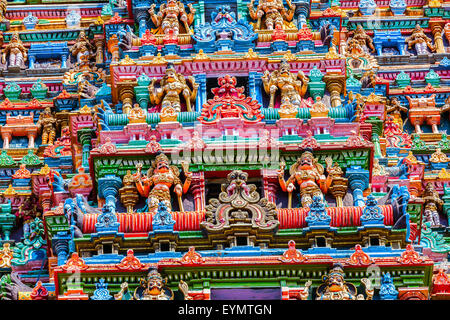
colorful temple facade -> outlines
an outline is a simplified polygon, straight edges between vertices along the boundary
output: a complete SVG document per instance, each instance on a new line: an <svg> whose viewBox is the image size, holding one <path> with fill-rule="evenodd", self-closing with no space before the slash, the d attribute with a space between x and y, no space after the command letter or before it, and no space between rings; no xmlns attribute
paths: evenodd
<svg viewBox="0 0 450 320"><path fill-rule="evenodd" d="M1 242L0 291L3 300L217 300L228 299L371 300L448 299L450 295L448 255L450 251L450 142L448 132L450 121L450 0L230 0L91 0L0 0L0 230Z"/></svg>

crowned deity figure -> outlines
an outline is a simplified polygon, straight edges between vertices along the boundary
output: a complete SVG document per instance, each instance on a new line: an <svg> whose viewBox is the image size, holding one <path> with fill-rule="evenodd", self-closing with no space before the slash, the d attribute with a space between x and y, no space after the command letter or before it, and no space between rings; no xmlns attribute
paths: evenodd
<svg viewBox="0 0 450 320"><path fill-rule="evenodd" d="M432 44L432 40L425 34L422 27L418 24L417 24L414 30L411 35L405 39L405 41L408 45L409 50L410 49L415 48L418 55L428 54L428 52L427 47L432 52L436 51L436 47Z"/></svg>
<svg viewBox="0 0 450 320"><path fill-rule="evenodd" d="M301 108L302 98L306 93L309 80L301 70L295 75L290 70L290 64L285 60L283 60L280 65L279 69L270 73L266 70L262 78L264 89L267 94L270 94L270 101L269 108L273 108L274 106L276 92L280 90L281 100L284 103L289 103L298 108Z"/></svg>
<svg viewBox="0 0 450 320"><path fill-rule="evenodd" d="M247 5L249 9L249 14L252 19L257 21L255 29L260 30L263 19L265 19L264 23L267 30L274 30L277 26L283 29L284 22L291 22L293 18L295 10L295 5L291 4L291 0L285 0L289 8L287 11L283 4L283 0L260 0L255 11L254 4L254 0L251 0L249 4Z"/></svg>
<svg viewBox="0 0 450 320"><path fill-rule="evenodd" d="M324 196L327 192L332 180L332 176L325 177L324 172L324 168L313 155L311 151L305 151L297 161L296 163L292 165L289 171L290 176L286 182L284 179L284 164L282 164L281 168L278 172L278 176L281 189L286 192L288 192L289 199L288 208L292 208L292 193L295 189L295 183L299 184L302 207L307 208L313 201L313 197L317 196L324 202Z"/></svg>
<svg viewBox="0 0 450 320"><path fill-rule="evenodd" d="M317 300L365 300L364 296L361 294L357 294L357 289L353 284L346 282L344 276L345 276L342 265L338 264L335 264L328 274L323 279L324 283L318 287L317 292ZM374 292L369 280L364 277L361 281L365 287L365 291L367 296L367 300L371 300L373 296Z"/></svg>
<svg viewBox="0 0 450 320"><path fill-rule="evenodd" d="M162 153L157 155L150 168L147 172L147 176L141 176L142 163L137 164L137 171L133 176L138 192L143 196L148 198L147 202L149 211L156 211L160 201L166 202L167 207L171 209L171 201L170 188L174 185L174 191L178 198L178 203L181 211L184 211L181 196L188 191L192 177L192 173L188 171L187 164L182 163L182 166L186 179L183 186L180 177L180 172L177 167L169 164L169 160L167 156Z"/></svg>
<svg viewBox="0 0 450 320"><path fill-rule="evenodd" d="M83 62L81 61L83 60L88 60L92 56L95 49L95 48L90 42L85 33L85 31L81 30L83 31L80 31L79 35L74 44L70 49L70 53L77 58L77 63ZM86 56L87 59L82 59L82 56Z"/></svg>
<svg viewBox="0 0 450 320"><path fill-rule="evenodd" d="M175 68L172 64L168 64L165 75L160 81L160 88L156 89L155 86L157 79L153 78L149 86L149 94L151 103L156 105L161 103L161 110L167 107L171 107L177 112L181 111L180 93L184 98L187 111L192 111L191 104L194 103L197 95L199 85L192 76L187 77L193 89L190 88L184 76L176 72Z"/></svg>
<svg viewBox="0 0 450 320"><path fill-rule="evenodd" d="M10 42L7 44L3 50L2 59L2 64L6 66L7 60L8 57L8 67L25 68L25 62L27 58L27 53L28 51L22 43L17 32L12 34Z"/></svg>
<svg viewBox="0 0 450 320"><path fill-rule="evenodd" d="M173 291L165 285L167 280L162 278L161 274L155 270L151 270L148 275L146 279L141 279L140 284L135 290L133 296L135 300L173 300L174 296Z"/></svg>
<svg viewBox="0 0 450 320"><path fill-rule="evenodd" d="M358 24L351 39L349 39L347 44L349 53L354 54L371 53L375 52L375 47L374 47L372 38L368 35L367 34L364 29L360 24Z"/></svg>
<svg viewBox="0 0 450 320"><path fill-rule="evenodd" d="M390 104L386 106L388 107L386 109L387 113L393 117L393 121L398 124L400 128L403 128L402 112L406 114L408 112L408 108L401 105L401 104L397 97L393 97L392 99L391 97Z"/></svg>
<svg viewBox="0 0 450 320"><path fill-rule="evenodd" d="M184 27L184 32L188 34L190 33L190 25L192 24L196 10L191 3L187 4L189 8L190 12L188 13L186 12L184 4L182 2L175 0L167 0L167 3L162 3L160 6L158 15L157 13L156 15L154 10L156 6L155 4L151 4L149 11L151 20L155 25L156 27L160 27L164 34L167 35L171 32L173 32L173 36L177 37L181 30L181 23Z"/></svg>
<svg viewBox="0 0 450 320"><path fill-rule="evenodd" d="M438 209L440 209L444 203L440 198L438 193L435 189L433 184L429 182L426 184L424 193L422 194L422 198L424 201L424 220L427 222L431 222L431 227L440 227L442 226L440 222Z"/></svg>
<svg viewBox="0 0 450 320"><path fill-rule="evenodd" d="M50 107L46 107L43 112L42 111L40 115L37 124L39 128L42 128L42 144L44 145L48 144L49 145L53 145L55 137L56 131L55 127L56 121L56 119L52 113Z"/></svg>

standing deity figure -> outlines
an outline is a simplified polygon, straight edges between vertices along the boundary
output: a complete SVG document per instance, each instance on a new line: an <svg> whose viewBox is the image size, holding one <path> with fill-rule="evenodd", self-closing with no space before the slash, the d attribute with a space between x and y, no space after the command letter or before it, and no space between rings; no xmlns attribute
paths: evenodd
<svg viewBox="0 0 450 320"><path fill-rule="evenodd" d="M191 103L195 102L199 85L191 75L187 78L192 85L193 89L189 87L184 76L176 72L174 67L172 64L168 65L164 77L160 80L160 89L155 89L156 78L153 78L149 86L149 94L151 103L156 104L161 104L161 110L167 107L173 108L177 112L181 111L180 93L184 97L187 111L192 112Z"/></svg>
<svg viewBox="0 0 450 320"><path fill-rule="evenodd" d="M392 99L391 97L390 103L387 107L386 112L393 117L394 123L398 124L400 128L403 128L403 122L401 114L402 112L406 114L408 112L408 108L402 106L400 102L397 97L393 97Z"/></svg>
<svg viewBox="0 0 450 320"><path fill-rule="evenodd" d="M83 62L81 61L83 60L88 60L92 56L95 49L95 48L90 42L85 33L85 31L81 30L83 31L80 31L79 35L75 43L70 49L70 53L77 58L77 63ZM86 56L86 59L82 59L82 56Z"/></svg>
<svg viewBox="0 0 450 320"><path fill-rule="evenodd" d="M354 32L354 34L352 38L348 41L348 51L352 53L352 54L359 53L363 53L359 51L362 49L364 53L365 52L367 53L371 52L371 53L375 52L375 47L374 47L372 38L368 35L367 34L364 29L360 24L358 24Z"/></svg>
<svg viewBox="0 0 450 320"><path fill-rule="evenodd" d="M266 70L262 78L264 89L267 94L270 94L270 101L269 108L274 108L275 94L279 89L281 96L281 100L284 104L289 103L299 108L301 107L302 98L306 93L309 80L300 69L296 76L290 70L290 65L286 60L282 60L279 69L270 73Z"/></svg>
<svg viewBox="0 0 450 320"><path fill-rule="evenodd" d="M150 168L147 172L147 176L141 176L142 163L137 164L137 171L133 177L138 191L142 196L147 197L148 211L156 211L160 202L162 201L166 202L167 207L171 209L171 201L170 188L174 185L174 192L177 194L180 211L184 211L181 196L188 191L192 177L192 173L188 171L187 165L183 163L182 166L186 179L183 185L181 183L179 169L175 166L170 166L168 157L162 153L157 155Z"/></svg>
<svg viewBox="0 0 450 320"><path fill-rule="evenodd" d="M441 208L444 203L440 198L438 193L435 189L433 183L427 183L425 190L421 198L424 200L424 220L427 222L431 222L431 227L442 227L439 217L438 208Z"/></svg>
<svg viewBox="0 0 450 320"><path fill-rule="evenodd" d="M42 128L42 145L53 145L55 137L56 131L55 129L56 119L53 115L51 111L50 107L46 107L43 112L42 111L40 115L37 124L39 128Z"/></svg>
<svg viewBox="0 0 450 320"><path fill-rule="evenodd" d="M140 285L135 290L133 295L135 300L173 300L174 296L173 291L165 285L167 280L162 278L161 274L155 270L151 270L148 275L146 280L141 278Z"/></svg>
<svg viewBox="0 0 450 320"><path fill-rule="evenodd" d="M3 51L2 58L2 64L6 65L6 58L9 57L8 62L9 62L8 67L14 67L25 68L25 62L27 58L27 50L22 43L17 32L12 34L10 42L6 46Z"/></svg>
<svg viewBox="0 0 450 320"><path fill-rule="evenodd" d="M435 47L432 43L432 40L425 34L422 28L418 23L411 35L405 39L405 41L408 45L409 50L410 49L415 48L418 55L427 54L428 54L427 46L433 53L436 49Z"/></svg>
<svg viewBox="0 0 450 320"><path fill-rule="evenodd" d="M196 10L191 3L187 4L188 8L189 6L190 13L186 12L184 4L182 2L174 0L167 0L167 2L165 5L164 3L160 5L159 13L157 15L154 11L156 4L152 4L149 9L150 17L156 27L160 27L165 35L169 35L169 31L173 31L173 35L176 37L180 32L180 26L182 22L186 34L190 33L190 28L189 28L193 21Z"/></svg>
<svg viewBox="0 0 450 320"><path fill-rule="evenodd" d="M295 5L291 4L291 0L286 0L289 9L287 11L283 4L283 0L260 0L255 11L254 4L254 0L251 0L248 5L250 17L254 20L257 20L256 29L261 29L261 23L264 16L265 20L265 25L266 29L270 30L274 30L277 26L283 29L283 25L284 21L290 22L293 18L295 10Z"/></svg>
<svg viewBox="0 0 450 320"><path fill-rule="evenodd" d="M357 290L354 285L345 281L344 276L345 276L342 265L336 263L330 271L328 275L324 276L324 283L318 287L317 292L317 300L365 300L363 294L357 294ZM365 287L365 291L367 296L366 300L371 300L373 296L374 291L369 280L364 277L361 281Z"/></svg>
<svg viewBox="0 0 450 320"><path fill-rule="evenodd" d="M278 176L281 189L286 192L288 192L289 199L288 200L288 208L292 208L292 193L295 189L295 182L299 185L300 189L301 203L303 208L308 208L313 201L313 197L317 196L324 202L324 194L326 194L331 183L332 178L329 176L327 179L324 174L324 168L317 160L310 151L305 151L297 161L297 162L290 167L290 176L286 182L284 179L284 164L278 172Z"/></svg>

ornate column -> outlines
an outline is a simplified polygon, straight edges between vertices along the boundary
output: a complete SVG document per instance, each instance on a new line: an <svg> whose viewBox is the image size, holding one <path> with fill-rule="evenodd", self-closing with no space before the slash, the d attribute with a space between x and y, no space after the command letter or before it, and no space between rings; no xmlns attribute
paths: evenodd
<svg viewBox="0 0 450 320"><path fill-rule="evenodd" d="M83 128L77 132L78 141L79 141L82 147L82 167L86 169L84 170L89 173L89 165L88 161L90 152L91 142L92 137L94 132L94 130L90 128Z"/></svg>
<svg viewBox="0 0 450 320"><path fill-rule="evenodd" d="M133 100L134 95L133 86L123 86L122 88L121 86L119 93L119 97L122 102L122 112L127 115L132 108Z"/></svg>
<svg viewBox="0 0 450 320"><path fill-rule="evenodd" d="M445 49L443 41L442 34L443 27L437 22L430 22L430 26L433 34L436 48L436 53L445 53Z"/></svg>
<svg viewBox="0 0 450 320"><path fill-rule="evenodd" d="M198 3L193 5L196 10L196 12L194 16L194 27L196 27L200 25L205 23L205 18L204 20L205 14L205 5L204 1L199 1Z"/></svg>
<svg viewBox="0 0 450 320"><path fill-rule="evenodd" d="M195 80L199 85L196 101L195 107L195 111L200 112L201 112L203 104L206 103L207 98L206 81L206 74L195 74L194 76Z"/></svg>
<svg viewBox="0 0 450 320"><path fill-rule="evenodd" d="M345 76L340 74L326 74L323 78L326 84L326 89L330 92L331 98L331 106L333 107L337 107L341 105L342 104L341 99L341 94L344 90L345 86Z"/></svg>
<svg viewBox="0 0 450 320"><path fill-rule="evenodd" d="M102 64L104 61L104 56L103 52L104 46L104 39L98 38L94 40L94 41L96 49L96 64Z"/></svg>
<svg viewBox="0 0 450 320"><path fill-rule="evenodd" d="M277 200L276 194L278 187L278 175L276 170L264 169L262 169L263 184L264 190L264 197L268 199L269 202L272 202L276 204L276 198Z"/></svg>
<svg viewBox="0 0 450 320"><path fill-rule="evenodd" d="M193 173L191 185L191 190L194 197L195 209L197 211L201 211L205 210L206 201L205 196L206 193L205 188L204 172L195 172L197 173Z"/></svg>
<svg viewBox="0 0 450 320"><path fill-rule="evenodd" d="M148 28L147 26L147 22L149 18L149 14L147 10L138 10L135 15L135 19L138 23L139 27L139 37L142 38Z"/></svg>
<svg viewBox="0 0 450 320"><path fill-rule="evenodd" d="M301 0L299 1L293 1L296 7L294 16L298 17L297 18L297 28L300 29L305 25L306 25L306 18L308 17L309 13L309 9L310 5L309 1Z"/></svg>
<svg viewBox="0 0 450 320"><path fill-rule="evenodd" d="M122 180L115 175L110 174L98 179L98 193L99 197L105 199L105 203L112 207L112 212L116 213L116 201L118 200L119 190L122 186Z"/></svg>
<svg viewBox="0 0 450 320"><path fill-rule="evenodd" d="M57 255L57 266L64 265L68 257L69 251L69 242L71 239L70 235L66 232L57 232L57 233L52 239L52 246Z"/></svg>
<svg viewBox="0 0 450 320"><path fill-rule="evenodd" d="M369 185L369 171L362 168L358 166L353 166L346 169L346 178L348 179L349 185L353 192L353 200L355 206L366 206L363 198L363 191L367 189Z"/></svg>
<svg viewBox="0 0 450 320"><path fill-rule="evenodd" d="M249 79L248 83L249 87L249 96L250 96L254 99L256 99L262 106L262 94L261 90L262 86L262 80L261 78L263 74L258 72L251 71L250 73L249 71Z"/></svg>

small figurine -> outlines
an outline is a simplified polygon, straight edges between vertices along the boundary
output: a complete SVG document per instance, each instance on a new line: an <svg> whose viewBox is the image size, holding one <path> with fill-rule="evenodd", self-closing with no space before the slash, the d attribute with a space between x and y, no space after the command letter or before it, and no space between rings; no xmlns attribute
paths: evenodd
<svg viewBox="0 0 450 320"><path fill-rule="evenodd" d="M175 166L169 166L169 160L165 154L161 153L155 159L152 163L152 167L148 171L146 176L142 177L141 172L142 164L137 164L137 171L133 177L137 188L140 194L145 197L148 197L148 205L149 211L153 211L157 210L160 201L166 201L167 207L171 209L171 203L170 188L174 185L174 190L177 195L180 211L184 211L181 196L188 191L192 177L192 173L188 172L188 168L185 164L182 167L186 177L185 183L182 185L179 177L180 173L178 168Z"/></svg>
<svg viewBox="0 0 450 320"><path fill-rule="evenodd" d="M184 33L190 34L190 25L192 24L196 10L190 2L187 5L191 13L186 12L184 4L182 2L174 0L167 0L166 4L161 4L159 9L159 13L155 14L154 10L157 5L153 3L148 11L150 13L150 17L152 21L156 27L161 27L163 33L167 35L171 30L174 36L178 36L181 30L180 25L183 24L184 28Z"/></svg>
<svg viewBox="0 0 450 320"><path fill-rule="evenodd" d="M433 184L429 182L426 184L424 193L422 194L422 198L424 201L424 217L426 222L431 222L431 227L442 227L439 217L438 208L441 208L444 203L440 198L438 193L435 189Z"/></svg>
<svg viewBox="0 0 450 320"><path fill-rule="evenodd" d="M41 129L42 127L42 145L53 145L55 137L56 131L55 126L56 122L56 118L53 115L51 111L50 107L46 107L43 112L42 111L40 115L37 124Z"/></svg>
<svg viewBox="0 0 450 320"><path fill-rule="evenodd" d="M27 59L27 55L28 49L25 48L21 41L17 32L12 34L10 42L7 44L3 50L2 59L2 64L6 65L7 61L6 59L8 56L8 67L25 68L25 62Z"/></svg>
<svg viewBox="0 0 450 320"><path fill-rule="evenodd" d="M260 30L263 18L265 19L264 24L267 30L274 30L277 25L283 28L284 22L288 22L292 21L294 15L295 9L295 5L292 4L291 0L285 0L289 8L287 11L285 8L282 0L260 0L255 11L254 4L254 0L251 0L249 4L247 5L249 10L249 14L252 19L257 21L255 29Z"/></svg>
<svg viewBox="0 0 450 320"><path fill-rule="evenodd" d="M70 53L76 57L77 63L78 63L82 62L82 56L86 56L88 60L90 58L91 58L95 49L95 48L90 42L85 33L85 31L81 30L78 37L75 42L73 46L70 49Z"/></svg>
<svg viewBox="0 0 450 320"><path fill-rule="evenodd" d="M149 86L150 101L154 104L161 104L161 109L168 107L174 108L176 112L181 112L181 107L180 94L182 94L185 100L187 112L192 112L191 103L195 102L199 85L192 76L188 77L193 89L189 87L184 76L176 72L173 64L168 64L165 74L162 80L160 80L160 89L155 89L156 78L153 78Z"/></svg>
<svg viewBox="0 0 450 320"><path fill-rule="evenodd" d="M299 108L301 107L302 98L306 93L309 81L302 71L298 71L297 76L290 72L290 64L285 60L283 60L280 65L279 69L270 73L266 70L262 78L265 92L270 95L270 99L269 108L274 108L275 95L278 90L280 91L281 99L284 103L289 103Z"/></svg>
<svg viewBox="0 0 450 320"><path fill-rule="evenodd" d="M388 104L386 109L387 113L393 117L394 123L398 124L400 128L403 128L403 122L401 114L402 112L406 114L408 112L408 108L402 106L400 102L397 97L393 97L390 99L390 103L389 106Z"/></svg>
<svg viewBox="0 0 450 320"><path fill-rule="evenodd" d="M411 35L405 39L405 41L408 45L409 50L410 49L415 48L418 55L428 54L428 52L427 48L431 50L431 52L435 52L436 50L435 46L432 44L432 40L428 37L425 34L422 28L418 23Z"/></svg>
<svg viewBox="0 0 450 320"><path fill-rule="evenodd" d="M370 53L374 53L375 51L375 47L374 47L372 38L368 35L367 34L364 29L360 24L358 24L351 39L349 39L347 45L350 50L347 50L353 53L362 53L361 48L363 52Z"/></svg>

